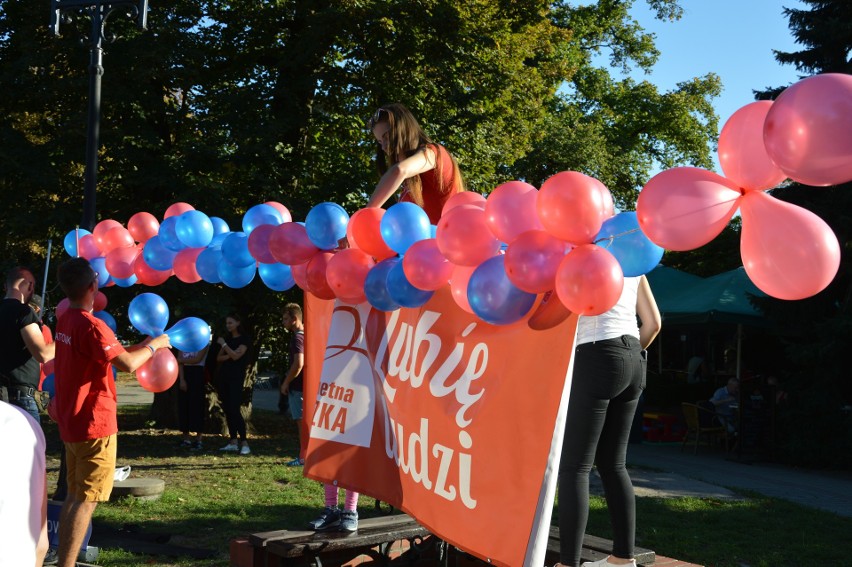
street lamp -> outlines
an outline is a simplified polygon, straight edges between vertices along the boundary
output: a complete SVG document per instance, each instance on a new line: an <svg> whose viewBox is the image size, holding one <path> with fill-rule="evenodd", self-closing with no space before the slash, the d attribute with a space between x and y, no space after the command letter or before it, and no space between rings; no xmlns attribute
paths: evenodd
<svg viewBox="0 0 852 567"><path fill-rule="evenodd" d="M106 22L113 12L121 8L126 8L128 17L135 18L139 29L146 30L148 0L51 0L51 12L50 27L58 37L60 21L67 23L71 18L65 13L71 11L88 13L91 23L91 30L89 35L90 57L90 71L86 149L86 162L84 182L83 214L81 227L91 231L94 227L96 215L96 194L99 140L101 95L101 77L103 73L103 42L112 42L116 37L105 33Z"/></svg>

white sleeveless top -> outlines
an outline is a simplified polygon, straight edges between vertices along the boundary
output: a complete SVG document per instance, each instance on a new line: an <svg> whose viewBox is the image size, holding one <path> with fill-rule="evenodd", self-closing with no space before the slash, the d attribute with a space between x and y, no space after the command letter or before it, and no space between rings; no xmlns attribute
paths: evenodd
<svg viewBox="0 0 852 567"><path fill-rule="evenodd" d="M578 321L576 345L596 342L628 335L639 338L639 331L636 313L637 296L640 277L625 277L622 293L616 304L609 311L597 316L580 316Z"/></svg>

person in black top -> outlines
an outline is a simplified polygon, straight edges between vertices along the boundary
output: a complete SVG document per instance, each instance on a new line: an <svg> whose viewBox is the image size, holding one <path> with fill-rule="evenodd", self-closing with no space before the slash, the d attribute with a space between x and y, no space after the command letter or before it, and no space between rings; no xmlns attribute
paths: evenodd
<svg viewBox="0 0 852 567"><path fill-rule="evenodd" d="M301 440L303 432L303 374L305 357L304 352L304 330L302 309L298 304L290 303L284 306L282 321L284 328L291 333L289 345L289 367L280 387L281 394L287 396L291 418L296 421L299 434L300 446L299 453L296 458L286 463L289 466L300 466L304 464L304 449L301 444Z"/></svg>
<svg viewBox="0 0 852 567"><path fill-rule="evenodd" d="M247 441L246 423L241 413L241 405L243 389L249 358L248 354L251 346L250 339L244 334L240 317L235 314L230 314L225 321L226 329L230 335L226 338L220 336L217 340L217 344L221 347L217 355L217 360L219 364L219 376L223 407L226 417L230 438L229 443L220 449L221 451L238 452L242 455L249 455L250 451ZM239 445L237 440L239 436Z"/></svg>

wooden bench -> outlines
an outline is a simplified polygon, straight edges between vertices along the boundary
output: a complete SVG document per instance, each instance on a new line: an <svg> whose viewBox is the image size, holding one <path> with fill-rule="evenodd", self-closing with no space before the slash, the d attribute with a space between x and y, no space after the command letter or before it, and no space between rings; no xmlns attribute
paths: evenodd
<svg viewBox="0 0 852 567"><path fill-rule="evenodd" d="M243 544L251 550L251 558L236 559L232 541L231 565L235 567L323 567L343 565L362 555L368 556L378 565L396 564L399 556L404 555L411 565L488 565L447 544L431 534L405 513L360 520L358 532L350 533L278 530L251 534ZM612 541L585 534L581 556L581 561L596 561L607 556L612 548ZM553 565L558 561L559 547L559 528L551 525L547 546L546 565ZM635 554L637 565L654 565L656 552L636 547Z"/></svg>

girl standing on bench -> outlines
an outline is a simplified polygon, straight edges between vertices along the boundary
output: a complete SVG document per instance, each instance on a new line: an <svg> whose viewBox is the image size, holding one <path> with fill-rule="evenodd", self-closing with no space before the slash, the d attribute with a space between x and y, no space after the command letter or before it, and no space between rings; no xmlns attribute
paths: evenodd
<svg viewBox="0 0 852 567"><path fill-rule="evenodd" d="M309 522L310 528L319 531L331 531L354 532L358 527L358 519L357 504L360 493L346 490L343 511L338 508L338 486L331 484L324 484L325 494L325 507L319 518Z"/></svg>
<svg viewBox="0 0 852 567"><path fill-rule="evenodd" d="M645 387L646 373L646 350L660 330L661 318L647 279L642 276L624 278L624 288L616 305L606 313L592 317L579 317L573 373L559 473L560 566L578 567L589 508L589 476L593 463L597 466L603 484L613 529L613 554L600 561L583 563L581 567L603 567L621 565L637 565L633 557L635 537L635 499L632 484L625 466L628 439L639 397ZM643 324L637 328L637 313Z"/></svg>

